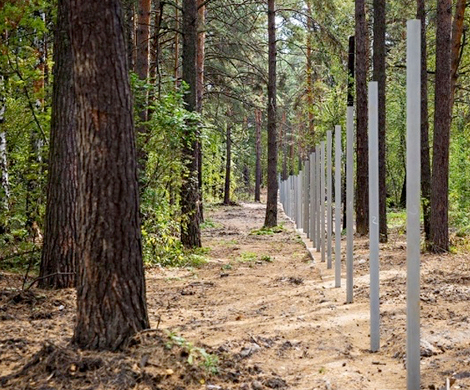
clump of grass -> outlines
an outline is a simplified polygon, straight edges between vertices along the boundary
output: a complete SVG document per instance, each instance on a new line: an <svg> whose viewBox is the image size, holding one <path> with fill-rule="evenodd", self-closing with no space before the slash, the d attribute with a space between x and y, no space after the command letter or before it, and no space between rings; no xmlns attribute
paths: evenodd
<svg viewBox="0 0 470 390"><path fill-rule="evenodd" d="M260 255L253 252L244 252L240 254L240 255L237 259L238 261L246 263L253 263L258 261L269 262L273 262L273 260L270 255L263 254L265 255Z"/></svg>
<svg viewBox="0 0 470 390"><path fill-rule="evenodd" d="M244 262L253 262L257 260L258 259L258 255L256 253L250 252L242 252L239 257L239 261Z"/></svg>
<svg viewBox="0 0 470 390"><path fill-rule="evenodd" d="M281 224L277 226L271 228L263 227L259 229L252 230L250 233L250 235L273 235L276 233L280 233L284 231L284 227L283 224Z"/></svg>

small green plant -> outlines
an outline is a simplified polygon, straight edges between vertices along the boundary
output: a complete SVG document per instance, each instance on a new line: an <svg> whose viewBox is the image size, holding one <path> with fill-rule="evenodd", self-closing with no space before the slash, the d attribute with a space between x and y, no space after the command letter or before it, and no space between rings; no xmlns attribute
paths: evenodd
<svg viewBox="0 0 470 390"><path fill-rule="evenodd" d="M241 262L253 262L257 260L258 259L258 255L256 253L250 252L242 252L239 257L238 260Z"/></svg>
<svg viewBox="0 0 470 390"><path fill-rule="evenodd" d="M267 255L262 255L261 257L261 261L267 262L271 262L269 263L273 262L273 258L272 260L271 256Z"/></svg>
<svg viewBox="0 0 470 390"><path fill-rule="evenodd" d="M183 349L187 354L187 360L188 364L193 365L199 361L199 366L203 367L208 373L214 374L218 374L218 356L207 352L204 348L194 346L193 343L188 341L183 337L179 335L173 331L167 331L168 337L168 341L165 345L167 349L171 349L175 345L176 345Z"/></svg>
<svg viewBox="0 0 470 390"><path fill-rule="evenodd" d="M228 264L224 264L221 268L223 270L231 270L233 267L231 263L226 263Z"/></svg>
<svg viewBox="0 0 470 390"><path fill-rule="evenodd" d="M273 235L276 233L280 233L284 231L283 223L279 225L271 228L263 227L259 229L252 230L250 233L250 235Z"/></svg>

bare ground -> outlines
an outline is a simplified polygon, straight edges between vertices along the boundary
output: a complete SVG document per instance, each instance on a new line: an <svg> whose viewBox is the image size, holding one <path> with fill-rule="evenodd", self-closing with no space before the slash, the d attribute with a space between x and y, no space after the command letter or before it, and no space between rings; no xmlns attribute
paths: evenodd
<svg viewBox="0 0 470 390"><path fill-rule="evenodd" d="M0 273L0 388L41 390L68 389L203 389L210 390L233 389L253 390L274 389L358 389L397 390L406 389L405 348L406 304L405 299L406 265L404 236L392 231L389 244L381 244L381 348L376 354L369 351L368 242L364 239L355 239L354 304L345 304L344 258L342 288L334 288L334 272L321 263L317 253L313 251L313 261L305 247L305 243L281 211L283 230L260 235L264 216L264 206L260 204L243 204L239 206L217 207L205 211L212 227L204 229L203 244L210 249L208 263L198 269L147 269L147 297L152 330L139 334L125 351L118 353L80 351L70 346L75 311L74 292L70 290L56 292L36 289L21 291L21 277ZM442 256L423 255L421 285L422 357L422 389L445 389L446 380L455 389L470 389L470 262L467 254Z"/></svg>

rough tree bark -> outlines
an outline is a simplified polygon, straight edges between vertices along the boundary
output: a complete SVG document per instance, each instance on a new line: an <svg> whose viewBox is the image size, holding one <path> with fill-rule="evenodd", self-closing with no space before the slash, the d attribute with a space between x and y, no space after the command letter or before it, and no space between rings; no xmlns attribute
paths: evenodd
<svg viewBox="0 0 470 390"><path fill-rule="evenodd" d="M184 246L188 248L201 247L200 216L199 199L200 201L198 178L198 124L194 121L188 121L184 135L183 133L182 146L182 151L183 165L185 170L183 177L180 195L181 195L181 210L182 214L181 229L181 241ZM182 77L189 88L184 97L187 110L192 112L196 110L197 106L197 95L196 91L197 79L197 21L198 17L197 10L197 0L183 0L183 72Z"/></svg>
<svg viewBox="0 0 470 390"><path fill-rule="evenodd" d="M268 0L268 40L269 44L268 65L268 106L267 110L268 114L268 157L267 180L267 198L266 213L264 227L273 227L277 225L277 194L278 190L277 171L277 141L276 118L276 42L275 19L275 0Z"/></svg>
<svg viewBox="0 0 470 390"><path fill-rule="evenodd" d="M367 84L368 56L368 34L365 7L365 0L355 0L355 18L356 22L355 33L356 57L356 150L357 154L356 183L356 230L359 235L366 235L368 232L368 132L368 107Z"/></svg>
<svg viewBox="0 0 470 390"><path fill-rule="evenodd" d="M436 57L435 96L434 128L433 147L431 202L431 235L430 250L437 253L449 251L448 218L448 191L449 157L451 114L451 54L452 0L438 0L437 5Z"/></svg>
<svg viewBox="0 0 470 390"><path fill-rule="evenodd" d="M430 207L431 185L431 172L429 144L429 132L428 109L428 95L427 54L426 23L426 17L425 0L417 0L417 19L421 20L421 192L425 237L426 242L430 243Z"/></svg>
<svg viewBox="0 0 470 390"><path fill-rule="evenodd" d="M76 207L78 179L77 174L76 117L76 106L74 90L72 49L70 42L70 26L68 16L69 0L64 0L59 2L56 28L54 38L54 66L53 71L54 77L50 141L48 182L44 237L40 269L40 277L39 286L43 288L66 288L75 286L78 255L77 238Z"/></svg>
<svg viewBox="0 0 470 390"><path fill-rule="evenodd" d="M73 69L77 108L76 114L77 126L78 168L79 175L77 200L78 245L80 249L80 257L77 296L77 316L73 342L82 348L116 350L124 346L135 333L149 327L145 294L145 286L141 247L136 152L131 96L128 73L121 2L117 0L70 0L69 14L72 49L74 61Z"/></svg>
<svg viewBox="0 0 470 390"><path fill-rule="evenodd" d="M386 170L386 75L386 49L385 45L386 23L386 4L385 0L374 0L373 5L374 11L373 38L373 80L378 81L378 114L379 136L379 224L380 242L387 242L388 237L387 232L387 207Z"/></svg>

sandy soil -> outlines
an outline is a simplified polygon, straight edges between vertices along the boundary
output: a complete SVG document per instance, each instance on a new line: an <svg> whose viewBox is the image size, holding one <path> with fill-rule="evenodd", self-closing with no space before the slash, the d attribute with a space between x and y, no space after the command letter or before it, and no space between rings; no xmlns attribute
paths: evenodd
<svg viewBox="0 0 470 390"><path fill-rule="evenodd" d="M357 390L361 389L394 390L406 389L405 348L406 305L405 300L406 261L404 236L392 230L388 244L381 244L381 348L376 354L369 351L368 244L365 239L355 239L354 303L345 305L344 257L342 288L334 288L334 273L321 262L317 252L313 251L313 259L305 247L311 245L296 232L293 225L281 211L280 219L283 229L277 233L259 234L264 218L264 206L259 204L243 204L239 206L217 207L206 210L206 217L212 227L204 229L203 244L209 249L208 263L199 268L185 269L151 269L147 271L147 296L152 328L160 329L139 335L129 349L118 354L79 351L70 346L75 306L73 290L56 292L34 289L20 292L21 280L15 275L0 274L0 377L0 387L11 389L198 389L215 390L228 389L259 390L272 388ZM422 354L421 367L423 389L446 389L446 380L455 389L470 389L470 262L467 256L454 254L442 256L423 255L421 283ZM200 367L205 351L218 357L218 374L214 375ZM188 362L188 355L195 356L195 362Z"/></svg>

